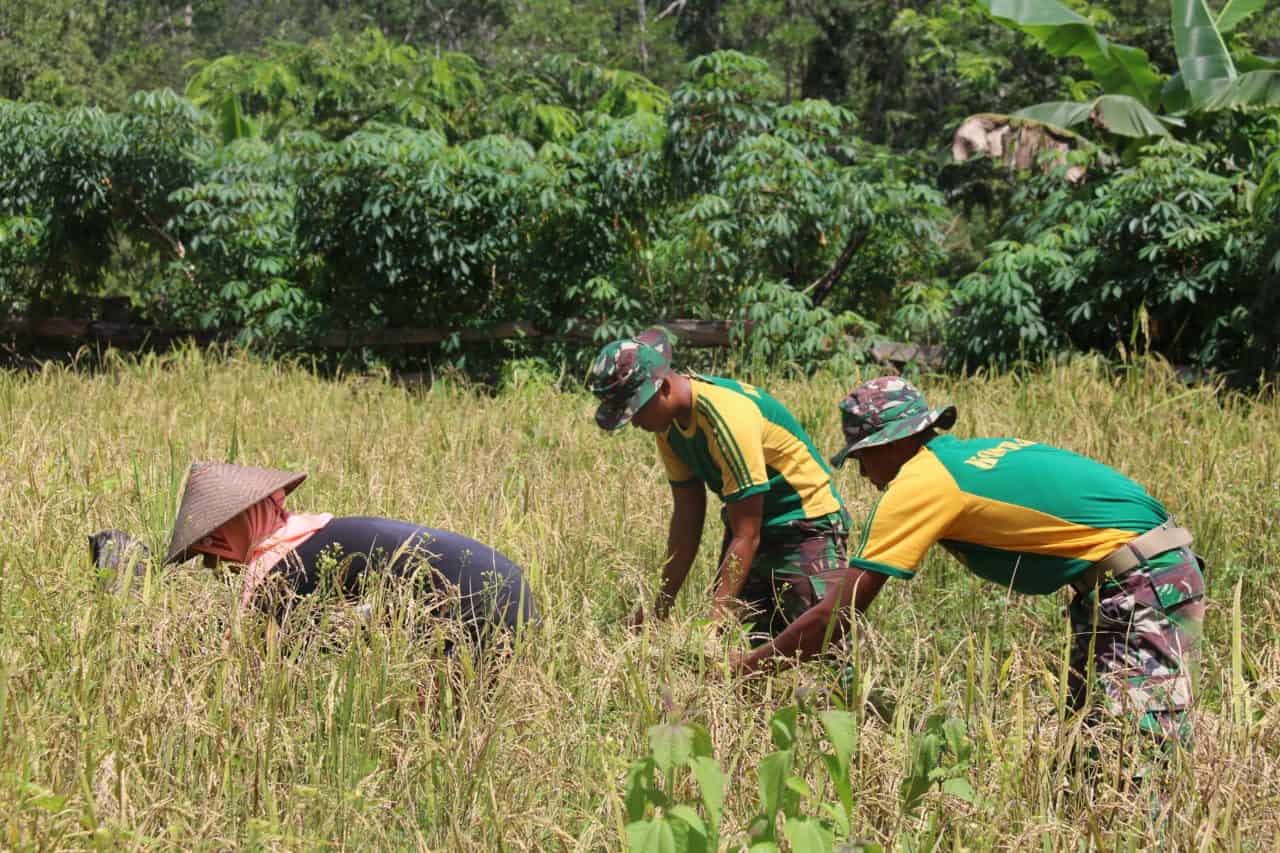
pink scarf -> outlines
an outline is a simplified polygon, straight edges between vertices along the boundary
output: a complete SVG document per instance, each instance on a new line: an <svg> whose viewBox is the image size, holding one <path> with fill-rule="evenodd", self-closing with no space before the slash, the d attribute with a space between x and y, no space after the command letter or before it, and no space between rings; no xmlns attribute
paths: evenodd
<svg viewBox="0 0 1280 853"><path fill-rule="evenodd" d="M241 602L243 609L249 609L259 590L267 578L272 568L288 554L310 538L330 522L334 516L328 513L312 514L292 514L281 509L284 519L283 523L253 548L246 563Z"/></svg>
<svg viewBox="0 0 1280 853"><path fill-rule="evenodd" d="M289 514L283 509L284 491L279 490L247 508L205 536L193 546L193 550L217 556L233 562L246 564L251 560L256 544L266 539L278 528L286 523Z"/></svg>
<svg viewBox="0 0 1280 853"><path fill-rule="evenodd" d="M242 607L248 608L273 567L291 551L307 540L332 520L333 514L291 514L284 509L285 492L278 490L271 495L254 504L225 523L192 546L192 550L224 558L246 566L242 592Z"/></svg>

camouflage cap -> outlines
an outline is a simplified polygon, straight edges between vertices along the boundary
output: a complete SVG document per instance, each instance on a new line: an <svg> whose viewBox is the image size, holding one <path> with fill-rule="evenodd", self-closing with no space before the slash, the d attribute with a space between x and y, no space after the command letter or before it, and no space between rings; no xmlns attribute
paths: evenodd
<svg viewBox="0 0 1280 853"><path fill-rule="evenodd" d="M914 386L898 376L887 376L871 380L857 387L839 403L846 446L830 460L833 466L840 467L851 453L863 448L881 445L919 433L930 427L948 429L956 423L957 411L954 405L931 411L922 393Z"/></svg>
<svg viewBox="0 0 1280 853"><path fill-rule="evenodd" d="M661 385L661 380L671 369L672 339L664 329L653 327L631 338L614 341L603 348L593 363L588 380L591 392L602 401L595 415L596 423L603 429L614 430L624 426L640 408L646 404Z"/></svg>

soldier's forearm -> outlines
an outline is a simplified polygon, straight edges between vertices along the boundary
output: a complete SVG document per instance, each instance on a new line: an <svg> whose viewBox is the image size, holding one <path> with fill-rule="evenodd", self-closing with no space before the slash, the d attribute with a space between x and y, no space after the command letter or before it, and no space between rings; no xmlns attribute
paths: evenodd
<svg viewBox="0 0 1280 853"><path fill-rule="evenodd" d="M673 521L672 528L669 534L666 559L663 566L661 584L655 603L655 612L660 617L665 617L687 577L696 555L700 540L701 530L688 528Z"/></svg>
<svg viewBox="0 0 1280 853"><path fill-rule="evenodd" d="M771 642L763 645L741 659L737 667L740 674L748 674L770 668L782 668L798 660L803 660L821 654L829 641L841 637L852 622L854 612L864 612L878 595L886 580L887 576L858 569L849 569L842 578L834 583L820 602L803 613Z"/></svg>
<svg viewBox="0 0 1280 853"><path fill-rule="evenodd" d="M676 555L671 555L664 565L661 584L655 603L655 612L661 618L666 616L685 580L691 567L692 559L686 557L682 559Z"/></svg>
<svg viewBox="0 0 1280 853"><path fill-rule="evenodd" d="M742 659L739 669L742 674L748 674L770 667L783 667L793 662L810 658L819 654L828 640L840 637L847 626L850 611L820 604L803 613L772 641L761 646Z"/></svg>
<svg viewBox="0 0 1280 853"><path fill-rule="evenodd" d="M724 559L719 569L714 594L714 603L719 608L731 607L744 586L759 545L759 535L754 536L734 536L727 547Z"/></svg>

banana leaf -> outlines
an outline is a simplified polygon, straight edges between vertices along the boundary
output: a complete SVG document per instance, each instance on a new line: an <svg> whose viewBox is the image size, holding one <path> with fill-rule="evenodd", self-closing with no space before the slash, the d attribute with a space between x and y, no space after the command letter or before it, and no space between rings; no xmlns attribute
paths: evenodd
<svg viewBox="0 0 1280 853"><path fill-rule="evenodd" d="M1192 107L1191 98L1181 73L1174 73L1164 84L1161 97L1161 105L1165 113L1181 114L1189 111ZM1244 53L1235 57L1235 63L1238 74L1242 76L1250 72L1272 70L1280 70L1280 58L1260 56L1252 53ZM1257 86L1256 82L1245 86Z"/></svg>
<svg viewBox="0 0 1280 853"><path fill-rule="evenodd" d="M1113 134L1134 138L1142 138L1170 135L1168 125L1181 125L1179 121L1158 116L1136 99L1121 95L1105 95L1088 102L1049 102L1029 107L1014 113L1015 117L1028 119L1061 128L1068 128L1092 120L1095 125Z"/></svg>
<svg viewBox="0 0 1280 853"><path fill-rule="evenodd" d="M1181 114L1191 110L1191 97L1181 73L1176 73L1165 81L1161 96L1161 105L1166 113Z"/></svg>
<svg viewBox="0 0 1280 853"><path fill-rule="evenodd" d="M1231 57L1204 0L1172 0L1171 7L1175 46L1180 73L1190 97L1190 108L1195 109L1214 98L1228 87L1237 74Z"/></svg>
<svg viewBox="0 0 1280 853"><path fill-rule="evenodd" d="M1130 96L1151 109L1159 102L1161 79L1142 49L1111 43L1085 18L1056 0L976 0L988 13L1005 25L1028 33L1053 55L1061 57L1071 56L1081 59L1107 93Z"/></svg>
<svg viewBox="0 0 1280 853"><path fill-rule="evenodd" d="M1280 153L1273 154L1254 192L1252 200L1253 210L1264 215L1270 214L1273 207L1280 207L1277 203L1280 198Z"/></svg>
<svg viewBox="0 0 1280 853"><path fill-rule="evenodd" d="M253 121L243 113L238 96L234 93L229 93L222 102L217 116L219 129L223 145L229 145L236 140L256 137L257 129Z"/></svg>
<svg viewBox="0 0 1280 853"><path fill-rule="evenodd" d="M1230 0L1217 18L1217 29L1220 34L1225 35L1233 32L1238 25L1255 12L1265 8L1267 0Z"/></svg>
<svg viewBox="0 0 1280 853"><path fill-rule="evenodd" d="M1134 99L1121 95L1104 95L1094 101L1093 119L1100 127L1114 134L1136 138L1171 135L1167 125L1181 126L1181 121L1158 116L1144 105Z"/></svg>
<svg viewBox="0 0 1280 853"><path fill-rule="evenodd" d="M1047 102L1019 110L1012 115L1016 118L1023 118L1062 129L1067 129L1087 121L1093 109L1093 102L1058 101L1060 102Z"/></svg>
<svg viewBox="0 0 1280 853"><path fill-rule="evenodd" d="M1272 69L1280 69L1280 58L1263 56L1249 53L1241 55L1237 55L1235 59L1237 71L1242 74L1248 72Z"/></svg>
<svg viewBox="0 0 1280 853"><path fill-rule="evenodd" d="M1280 70L1264 70L1242 74L1201 107L1206 110L1218 110L1244 108L1280 108Z"/></svg>

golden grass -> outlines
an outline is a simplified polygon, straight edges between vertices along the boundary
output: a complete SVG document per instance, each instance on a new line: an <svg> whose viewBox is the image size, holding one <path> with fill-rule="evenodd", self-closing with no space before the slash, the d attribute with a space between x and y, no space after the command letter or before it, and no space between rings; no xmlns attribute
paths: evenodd
<svg viewBox="0 0 1280 853"><path fill-rule="evenodd" d="M590 398L527 375L493 395L454 381L410 390L377 377L318 378L302 369L186 350L164 358L116 359L95 375L51 366L35 374L0 373L0 812L0 845L21 848L407 847L479 850L607 850L622 847L624 771L645 750L645 727L678 716L706 724L730 781L724 838L736 850L756 801L754 766L768 750L767 716L803 686L828 686L837 670L825 663L743 686L700 677L718 664L697 655L714 546L706 545L674 621L636 636L620 626L639 595L648 598L663 545L669 498L650 440L633 431L611 437L594 428ZM896 703L888 722L855 708L862 722L855 768L858 837L909 850L933 827L956 849L1270 848L1280 842L1280 598L1280 402L1180 386L1162 365L1143 361L1114 371L1084 360L1026 376L923 380L931 399L960 405L959 435L1006 434L1034 438L1092 455L1137 478L1193 529L1208 561L1211 593L1196 746L1164 779L1166 822L1153 829L1148 802L1115 784L1105 746L1098 781L1085 785L1061 760L1068 728L1055 713L1065 629L1061 597L1021 598L977 582L942 554L933 554L915 582L892 582L870 612L856 650L863 689ZM302 643L292 622L277 639L258 618L234 618L235 587L192 568L154 577L137 593L105 591L87 564L85 535L104 526L128 529L162 552L187 463L232 456L243 463L305 468L312 476L290 502L295 509L390 516L453 529L495 545L525 567L545 615L502 667L475 672L465 658L444 660L385 609L368 635L323 622L327 644ZM902 815L898 793L912 732L930 712L966 719L975 745L975 805L935 792L917 815ZM824 450L839 444L834 403L859 376L766 382L801 418ZM851 471L839 483L857 517L874 495ZM1238 628L1230 617L1239 584Z"/></svg>

